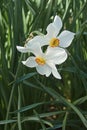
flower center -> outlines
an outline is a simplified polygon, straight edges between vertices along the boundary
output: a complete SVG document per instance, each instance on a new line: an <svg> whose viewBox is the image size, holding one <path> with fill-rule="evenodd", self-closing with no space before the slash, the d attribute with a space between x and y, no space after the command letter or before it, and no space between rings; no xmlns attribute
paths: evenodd
<svg viewBox="0 0 87 130"><path fill-rule="evenodd" d="M44 65L46 62L44 58L40 57L36 57L35 61L36 61L38 65Z"/></svg>
<svg viewBox="0 0 87 130"><path fill-rule="evenodd" d="M59 46L60 40L56 38L53 38L50 40L50 44L48 44L52 47L56 47Z"/></svg>

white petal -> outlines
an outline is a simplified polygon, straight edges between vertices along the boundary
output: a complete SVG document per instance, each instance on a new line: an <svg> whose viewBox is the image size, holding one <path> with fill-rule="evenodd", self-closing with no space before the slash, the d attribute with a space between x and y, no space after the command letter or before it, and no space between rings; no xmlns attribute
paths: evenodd
<svg viewBox="0 0 87 130"><path fill-rule="evenodd" d="M66 60L68 56L67 53L63 53L57 57L54 58L53 61L54 64L59 65L63 63L64 61L65 63L65 59Z"/></svg>
<svg viewBox="0 0 87 130"><path fill-rule="evenodd" d="M30 48L32 53L37 56L38 55L42 55L42 53L41 46L39 42L30 42L29 44L29 48Z"/></svg>
<svg viewBox="0 0 87 130"><path fill-rule="evenodd" d="M46 31L47 29L47 35L50 39L57 36L55 33L55 25L54 27L53 23L50 23L47 27Z"/></svg>
<svg viewBox="0 0 87 130"><path fill-rule="evenodd" d="M54 25L56 34L57 36L59 32L62 27L62 21L60 17L56 15L54 19L53 25Z"/></svg>
<svg viewBox="0 0 87 130"><path fill-rule="evenodd" d="M31 41L39 42L41 46L43 45L45 41L44 36L45 35L41 36L37 36Z"/></svg>
<svg viewBox="0 0 87 130"><path fill-rule="evenodd" d="M58 38L59 38L60 42L60 46L65 48L69 46L70 46L71 43L74 38L74 36L75 34L69 31L66 30L64 31L60 34Z"/></svg>
<svg viewBox="0 0 87 130"><path fill-rule="evenodd" d="M65 50L61 48L63 50L59 53L58 54L59 49L59 47L56 48L57 51L55 51L56 53L54 56L54 57L49 58L48 61L49 62L53 63L58 65L64 62L66 61L64 60L66 60L68 56L66 51ZM58 50L57 50L57 49L58 49Z"/></svg>
<svg viewBox="0 0 87 130"><path fill-rule="evenodd" d="M47 65L41 65L43 66L38 65L37 67L36 65L36 69L38 73L42 75L46 75L47 78L51 73L51 68Z"/></svg>
<svg viewBox="0 0 87 130"><path fill-rule="evenodd" d="M62 26L62 22L60 17L56 15L54 19L53 23L51 23L48 25L46 31L47 29L47 36L51 38L56 37L58 34Z"/></svg>
<svg viewBox="0 0 87 130"><path fill-rule="evenodd" d="M35 44L38 43L39 43L41 47L45 45L48 45L50 43L48 41L51 39L46 35L42 35L44 36L36 36L32 39L26 44L26 47L33 48L35 48Z"/></svg>
<svg viewBox="0 0 87 130"><path fill-rule="evenodd" d="M22 53L26 53L30 51L31 50L27 47L16 46L17 50Z"/></svg>
<svg viewBox="0 0 87 130"><path fill-rule="evenodd" d="M22 63L28 67L32 68L37 66L37 64L35 60L35 57L32 56L30 57L25 61L22 61Z"/></svg>
<svg viewBox="0 0 87 130"><path fill-rule="evenodd" d="M55 78L60 79L61 79L61 77L57 70L58 69L52 69L52 73Z"/></svg>
<svg viewBox="0 0 87 130"><path fill-rule="evenodd" d="M57 69L54 63L47 63L51 68L52 73L55 78L60 79L61 79L61 77L57 70Z"/></svg>
<svg viewBox="0 0 87 130"><path fill-rule="evenodd" d="M29 40L26 44L28 46L30 46L30 42L32 46L33 43L39 42L41 37L43 36L35 36L35 37Z"/></svg>
<svg viewBox="0 0 87 130"><path fill-rule="evenodd" d="M61 79L61 77L57 70L56 66L52 63L49 63L49 65L52 69L52 73L55 78L60 79Z"/></svg>
<svg viewBox="0 0 87 130"><path fill-rule="evenodd" d="M46 52L46 56L47 58L45 59L49 60L53 60L55 58L62 57L60 56L64 57L64 54L66 57L66 53L64 49L59 47L51 48L53 47L48 47Z"/></svg>
<svg viewBox="0 0 87 130"><path fill-rule="evenodd" d="M49 56L53 55L51 56L58 54L64 53L66 51L62 48L58 47L53 47L55 48L48 46L46 51L46 55Z"/></svg>
<svg viewBox="0 0 87 130"><path fill-rule="evenodd" d="M39 38L37 38L39 42L41 47L45 45L49 45L50 37L47 35L43 35L45 36L36 36Z"/></svg>
<svg viewBox="0 0 87 130"><path fill-rule="evenodd" d="M49 44L51 37L51 35L50 37L47 33L45 36L44 34L43 41L44 39L43 43L39 43L42 45L40 46L48 45L49 45Z"/></svg>

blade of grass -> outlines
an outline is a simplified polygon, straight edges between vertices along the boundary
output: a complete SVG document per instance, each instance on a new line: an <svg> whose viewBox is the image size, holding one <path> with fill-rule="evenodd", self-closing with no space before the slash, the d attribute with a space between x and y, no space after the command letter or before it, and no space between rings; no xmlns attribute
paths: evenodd
<svg viewBox="0 0 87 130"><path fill-rule="evenodd" d="M83 115L79 110L78 108L77 110L77 107L73 105L73 104L69 102L63 97L61 95L51 88L46 87L41 83L38 81L38 82L41 86L43 89L44 90L49 94L55 99L58 100L59 99L62 103L66 104L66 105L74 110L81 120L86 128L87 128L87 121L85 117Z"/></svg>
<svg viewBox="0 0 87 130"><path fill-rule="evenodd" d="M42 127L43 130L46 130L46 128L43 121L42 120L39 115L35 110L33 110L40 123Z"/></svg>
<svg viewBox="0 0 87 130"><path fill-rule="evenodd" d="M66 125L68 114L68 112L66 112L64 117L62 126L62 130L66 130Z"/></svg>
<svg viewBox="0 0 87 130"><path fill-rule="evenodd" d="M18 109L20 109L21 105L21 100L20 87L22 86L18 86ZM21 130L22 130L21 121L21 113L19 112L17 113L18 121L18 129Z"/></svg>

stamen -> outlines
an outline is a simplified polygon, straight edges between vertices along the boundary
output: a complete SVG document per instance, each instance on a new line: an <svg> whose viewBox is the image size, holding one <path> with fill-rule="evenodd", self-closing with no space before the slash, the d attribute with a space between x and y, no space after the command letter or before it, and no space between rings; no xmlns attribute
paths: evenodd
<svg viewBox="0 0 87 130"><path fill-rule="evenodd" d="M59 46L60 40L56 38L53 38L50 40L50 44L48 44L52 47L56 47Z"/></svg>
<svg viewBox="0 0 87 130"><path fill-rule="evenodd" d="M46 62L44 58L40 57L36 57L35 61L36 61L38 65L44 65Z"/></svg>

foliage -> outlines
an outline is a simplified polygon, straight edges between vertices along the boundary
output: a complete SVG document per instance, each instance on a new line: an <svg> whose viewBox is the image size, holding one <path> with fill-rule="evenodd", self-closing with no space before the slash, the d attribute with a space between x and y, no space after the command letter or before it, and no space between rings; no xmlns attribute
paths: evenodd
<svg viewBox="0 0 87 130"><path fill-rule="evenodd" d="M6 0L1 0L0 3L0 103L0 130L24 130L28 129L33 130L75 130L79 129L80 130L87 130L87 44L87 15L86 11L87 7L87 0ZM22 46L26 43L26 39L34 36L40 33L46 33L46 28L49 23L53 21L53 19L56 14L60 16L63 20L64 25L62 29L66 29L76 33L75 39L73 40L72 45L68 48L69 52L68 53L69 56L67 61L63 65L58 68L63 77L62 80L55 79L51 76L47 78L36 73L36 71L26 67L22 65L21 60L27 59L25 54L21 55L18 51L17 53L16 45Z"/></svg>

